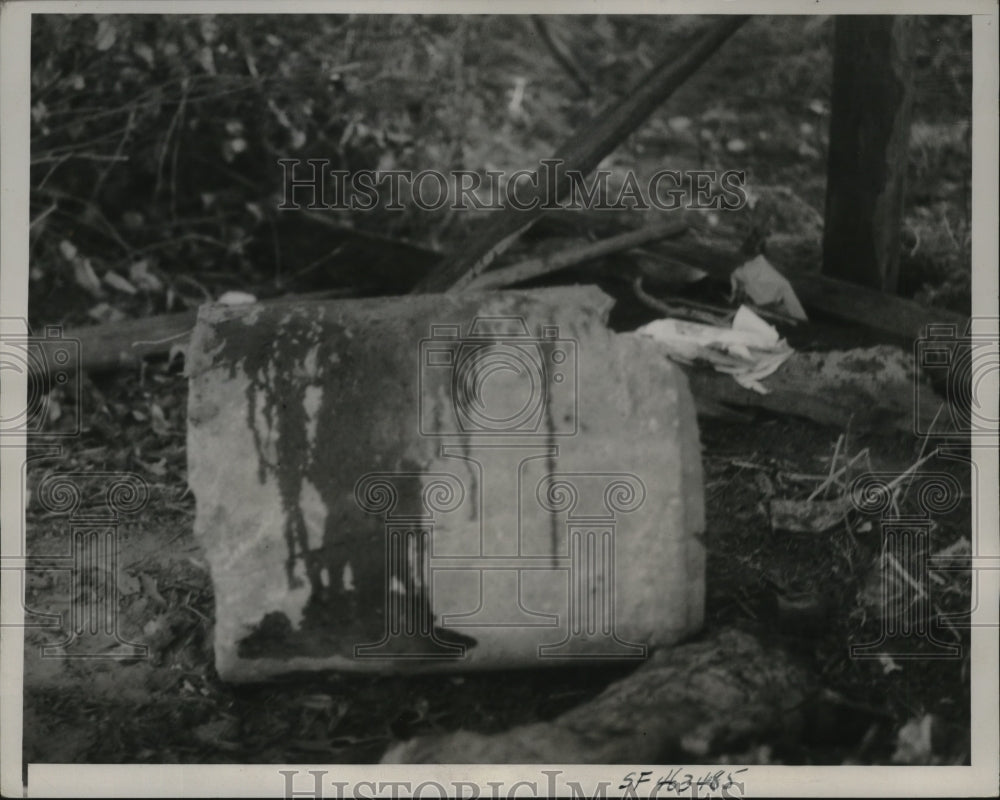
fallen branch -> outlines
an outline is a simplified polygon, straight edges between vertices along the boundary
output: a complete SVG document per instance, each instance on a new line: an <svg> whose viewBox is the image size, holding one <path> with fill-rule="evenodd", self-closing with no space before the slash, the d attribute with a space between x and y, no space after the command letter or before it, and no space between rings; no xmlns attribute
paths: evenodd
<svg viewBox="0 0 1000 800"><path fill-rule="evenodd" d="M723 308L683 298L675 298L672 304L654 297L645 291L642 285L642 276L637 276L632 283L633 291L639 301L651 309L669 316L686 315L692 319L718 325L730 323L735 315L736 309ZM782 313L761 308L755 305L747 304L759 317L790 326L798 325L801 321Z"/></svg>
<svg viewBox="0 0 1000 800"><path fill-rule="evenodd" d="M497 734L485 735L463 730L443 735L426 735L395 745L382 757L382 763L676 763L721 755L731 748L780 736L795 737L805 724L809 698L817 691L811 678L798 662L778 647L768 647L752 635L735 629L724 629L697 641L660 650L632 674L610 685L601 695L550 721L518 726Z"/></svg>
<svg viewBox="0 0 1000 800"><path fill-rule="evenodd" d="M537 171L531 184L534 188L521 209L509 207L502 211L470 245L432 270L413 290L419 293L461 291L477 277L528 228L536 221L549 204L564 196L570 185L569 172L587 175L700 67L749 17L733 15L725 17L714 23L700 39L679 57L666 59L652 69L623 100L603 110L570 139L553 157L559 164L557 186L550 186Z"/></svg>
<svg viewBox="0 0 1000 800"><path fill-rule="evenodd" d="M176 347L185 348L196 320L196 310L127 320L72 329L62 334L65 340L79 342L80 367L83 372L96 373L140 366L145 358L166 356ZM356 296L358 291L347 289L286 296L272 300L262 301L266 304L294 301L328 299L334 297ZM51 368L53 364L39 351L37 361ZM33 351L40 346L33 343L31 347Z"/></svg>
<svg viewBox="0 0 1000 800"><path fill-rule="evenodd" d="M873 348L823 353L811 352L796 352L773 374L763 382L770 393L759 394L738 385L730 376L700 367L684 367L699 411L711 416L714 403L739 408L760 409L783 415L803 417L819 423L842 429L849 423L855 430L880 431L892 429L908 432L918 429L926 430L931 416L929 409L920 408L920 427L915 429L912 377L904 377L911 356L903 350L888 346L880 346Z"/></svg>
<svg viewBox="0 0 1000 800"><path fill-rule="evenodd" d="M941 323L954 324L959 331L964 331L969 318L948 310L928 308L914 302L818 275L795 274L785 271L796 293L809 311L865 327L891 340L912 347L913 341L923 335L927 325ZM194 323L195 312L183 312L67 330L64 337L81 342L81 360L83 370L97 372L138 365L146 357L167 355L173 347L186 345L187 335ZM709 399L715 394L719 401L738 406L762 407L785 413L800 413L822 422L840 424L849 418L848 403L836 402L834 391L823 397L817 396L817 387L808 379L788 389L799 397L794 401L780 391L769 396L761 396L742 389L725 376L709 376L691 380L701 407L710 408ZM745 256L725 250L661 239L650 247L658 253L664 253L677 263L700 268L716 279L728 283L731 270L745 260ZM394 267L381 276L386 292L403 292L415 275L428 269L438 255L408 244L394 252L392 263L406 262L408 269ZM357 287L334 292L340 296L363 296L371 288ZM300 295L300 299L319 299L332 296L329 291ZM911 414L905 414L896 422L900 425L907 424ZM767 383L774 388L774 379L782 380L783 372ZM806 398L806 391L815 396ZM667 307L673 314L672 303Z"/></svg>
<svg viewBox="0 0 1000 800"><path fill-rule="evenodd" d="M506 287L548 274L576 264L633 248L652 241L682 234L688 227L683 220L675 220L660 225L641 228L592 243L567 249L541 258L533 259L511 266L491 271L478 277L466 286L466 290L474 290Z"/></svg>
<svg viewBox="0 0 1000 800"><path fill-rule="evenodd" d="M67 331L62 338L79 342L80 365L82 372L95 373L139 366L145 358L167 355L173 347L186 347L190 333L195 324L196 311L188 311L90 326Z"/></svg>
<svg viewBox="0 0 1000 800"><path fill-rule="evenodd" d="M925 327L930 324L951 324L957 327L960 336L965 330L969 317L946 309L928 308L914 301L817 274L808 274L779 269L789 281L803 306L808 310L845 322L855 324L889 337L894 341L911 346L915 340L925 335ZM668 241L660 241L652 249L686 265L700 268L717 280L729 283L731 271L747 260L745 255L708 246Z"/></svg>

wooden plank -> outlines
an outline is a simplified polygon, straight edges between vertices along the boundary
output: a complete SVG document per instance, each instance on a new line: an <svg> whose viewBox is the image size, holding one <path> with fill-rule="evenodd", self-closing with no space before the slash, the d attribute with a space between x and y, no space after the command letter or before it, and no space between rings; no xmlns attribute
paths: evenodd
<svg viewBox="0 0 1000 800"><path fill-rule="evenodd" d="M146 358L167 356L174 347L185 348L196 320L197 311L184 311L77 328L66 331L63 338L78 341L80 348L80 364L82 371L96 373L138 367ZM268 304L357 296L353 288L286 296L261 302ZM41 359L40 363L48 364L48 359Z"/></svg>
<svg viewBox="0 0 1000 800"><path fill-rule="evenodd" d="M139 366L145 358L167 355L174 346L186 347L196 316L196 311L165 314L138 319L132 319L70 330L64 337L80 342L80 354L81 368L84 372L102 372Z"/></svg>
<svg viewBox="0 0 1000 800"><path fill-rule="evenodd" d="M818 274L806 274L780 269L789 281L799 299L808 312L823 315L844 322L860 326L894 342L911 344L916 339L924 335L924 330L928 324L952 324L964 331L969 317L946 309L926 307L914 301ZM731 271L746 260L746 256L731 251L683 242L661 241L652 246L652 250L670 257L682 263L701 268L715 279L728 282Z"/></svg>
<svg viewBox="0 0 1000 800"><path fill-rule="evenodd" d="M900 431L928 430L934 421L933 409L914 406L914 386L910 381L885 379L877 393L870 392L862 379L852 384L852 375L870 380L879 375L894 376L898 372L892 367L908 357L906 351L883 347L835 353L794 353L780 369L762 381L769 393L761 394L742 387L730 376L701 367L684 367L700 416L715 416L719 406L741 409L760 409L771 413L808 419L820 424L842 429L849 426L855 431L878 432L894 429ZM827 366L845 356L852 357L859 372L846 376Z"/></svg>
<svg viewBox="0 0 1000 800"><path fill-rule="evenodd" d="M421 735L393 745L382 758L382 763L551 763L594 764L617 763L688 763L733 752L733 742L769 741L777 735L795 737L804 724L802 710L816 693L816 681L798 658L781 648L736 628L713 629L692 642L658 649L634 672L608 686L600 695L555 718L486 735L462 729L453 733ZM638 786L638 773L632 773L634 781L614 784L632 789L621 797L686 796L688 791L657 786L657 774L647 777L648 787ZM744 794L737 777L720 774L719 791L724 797ZM690 795L698 797L698 790L692 782ZM686 779L677 773L677 787Z"/></svg>
<svg viewBox="0 0 1000 800"><path fill-rule="evenodd" d="M912 16L853 16L836 17L823 257L823 275L895 294L898 284L900 228L903 210L913 89Z"/></svg>
<svg viewBox="0 0 1000 800"><path fill-rule="evenodd" d="M964 331L968 321L967 316L943 309L927 308L915 302L816 274L806 274L784 271L799 298L808 311L865 328L886 340L907 344L922 336L927 324L951 324ZM173 346L186 344L188 331L193 327L195 311L90 326L69 330L64 335L81 343L81 360L84 371L97 372L136 366L145 358L167 355ZM682 264L701 268L718 281L728 282L731 271L747 259L737 252L686 242L662 240L647 247ZM435 254L428 253L426 258L400 266L392 278L406 283L381 287L384 293L403 293L415 274L425 274ZM346 289L335 292L330 291L299 295L300 299L367 294L371 291Z"/></svg>
<svg viewBox="0 0 1000 800"><path fill-rule="evenodd" d="M850 422L856 430L881 430L887 427L912 430L910 387L888 387L881 397L860 402L858 396L842 386L822 386L811 364L812 356L797 353L792 356L787 365L764 381L771 393L762 395L740 387L730 376L699 368L685 368L700 416L726 416L725 407L764 410L774 413L808 418L821 424L843 427ZM81 361L84 372L97 373L126 368L136 369L145 358L165 356L174 346L186 347L195 319L195 312L183 312L78 329L66 335L80 342ZM921 419L924 430L930 423L930 419ZM292 300L309 299L306 295ZM267 303L289 302L285 299Z"/></svg>
<svg viewBox="0 0 1000 800"><path fill-rule="evenodd" d="M884 339L906 344L922 336L927 324L951 324L964 331L969 318L948 310L927 308L917 303L819 275L798 275L786 273L796 293L808 311L864 327ZM174 345L186 345L187 335L194 323L194 311L78 328L67 331L65 336L80 341L83 371L96 372L136 366L145 358L166 355ZM681 263L701 268L718 280L727 281L733 268L741 263L745 257L728 251L662 240L654 246L657 251L667 254ZM330 293L317 293L299 298L324 297Z"/></svg>
<svg viewBox="0 0 1000 800"><path fill-rule="evenodd" d="M587 175L703 64L749 17L725 16L717 21L686 51L678 57L668 57L655 66L621 101L604 109L577 132L552 157L560 162L554 186L546 185L546 178L541 169L535 172L534 188L526 192L521 204L534 206L525 210L509 207L500 212L473 242L435 268L413 288L415 292L445 292L462 290L500 255L528 228L559 198L564 196L570 185L566 172L571 171Z"/></svg>

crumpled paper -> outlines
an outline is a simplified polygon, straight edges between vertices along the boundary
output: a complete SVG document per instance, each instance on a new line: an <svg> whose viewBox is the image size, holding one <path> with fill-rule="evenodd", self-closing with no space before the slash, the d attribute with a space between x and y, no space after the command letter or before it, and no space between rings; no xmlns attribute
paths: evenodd
<svg viewBox="0 0 1000 800"><path fill-rule="evenodd" d="M697 361L709 362L718 372L729 374L743 387L765 395L770 391L760 382L776 371L794 352L774 328L745 306L740 306L729 328L668 318L654 321L636 330L637 335L649 337L664 345L670 358L691 365Z"/></svg>
<svg viewBox="0 0 1000 800"><path fill-rule="evenodd" d="M733 270L730 277L733 295L743 294L756 306L773 308L799 320L807 321L807 315L787 279L773 267L764 256L760 255Z"/></svg>

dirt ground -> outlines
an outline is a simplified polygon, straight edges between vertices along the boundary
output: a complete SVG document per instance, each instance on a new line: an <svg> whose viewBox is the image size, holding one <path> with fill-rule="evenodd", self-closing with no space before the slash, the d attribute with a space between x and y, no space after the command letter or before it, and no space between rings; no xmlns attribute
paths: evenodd
<svg viewBox="0 0 1000 800"><path fill-rule="evenodd" d="M186 383L180 358L135 370L82 378L81 434L63 440L58 451L29 446L27 539L30 556L66 557L76 522L43 501L47 474L73 472L92 490L79 509L99 509L102 473L135 473L149 486L149 499L119 519L116 573L119 641L91 636L81 647L121 656L117 660L41 657L39 648L65 639L62 627L29 627L26 633L24 754L25 762L196 763L374 762L392 742L422 733L463 729L488 732L554 716L588 699L631 668L620 666L424 677L307 676L264 686L233 687L218 680L212 664L213 593L207 566L192 530L195 503L186 485L185 438ZM804 734L786 740L750 741L731 761L796 764L895 763L901 728L934 715L933 737L917 763L969 764L970 666L967 654L951 659L852 660L848 647L877 640L884 621L880 520L856 516L820 534L773 531L767 514L770 499L803 498L830 472L832 456L869 451L864 470L903 471L920 458L921 442L911 435L843 430L761 413L731 420L702 419L708 547L706 627L741 626L800 657L818 679ZM745 167L755 194L770 199L778 212L767 252L779 265L816 270L820 246L829 86L828 17L755 20L614 155L613 166L647 172L659 167ZM903 260L904 293L941 306L969 309L969 148L970 37L962 21L923 25ZM489 106L476 92L515 73L532 76L526 116L500 128L458 104L446 126L468 117L462 154L466 165L521 168L551 154L553 144L596 107L594 98L565 101L573 90L555 66L524 50L516 33L479 21L496 47L477 52L472 38L463 56L476 62L461 100ZM613 18L621 50L600 59L603 30L574 20L562 31L592 57L599 90L619 87L698 26L663 27L657 40ZM93 323L97 318L73 282L54 279L44 242L33 251L31 325ZM27 573L26 606L32 614L65 615L75 598L99 592L109 581L97 566L78 586L56 567ZM962 458L935 458L923 467L954 475L966 490L958 509L932 520L928 553L959 547L971 533L970 469ZM404 217L390 223L360 219L359 223L447 248L470 220ZM946 573L932 579L936 619L970 609L969 575ZM208 290L259 288L259 276L226 265L192 272ZM864 333L836 328L806 335L809 349L831 349L865 342ZM736 249L745 219L708 223L716 241ZM114 301L126 317L165 310L141 295ZM933 635L968 652L968 631L937 623ZM637 325L652 315L625 311L619 315ZM905 592L902 579L888 579L889 595ZM135 643L148 647L147 657L135 657ZM521 252L543 244L526 237ZM931 647L918 638L913 655Z"/></svg>
<svg viewBox="0 0 1000 800"><path fill-rule="evenodd" d="M465 729L486 732L552 717L592 696L631 668L592 666L511 673L409 677L309 676L267 686L232 687L217 680L211 661L213 597L207 566L192 533L194 503L185 486L184 425L186 382L179 370L162 364L149 367L141 381L134 375L95 380L87 389L93 402L84 435L72 441L60 456L29 462L29 545L32 556L65 553L70 526L65 515L44 511L37 495L48 471L138 473L149 485L149 503L121 519L117 571L120 639L148 646L148 658L113 660L40 658L38 646L60 642L66 634L58 628L28 630L26 653L25 760L33 762L219 763L324 761L350 763L376 761L391 742L420 733ZM808 663L826 692L812 699L807 736L790 741L753 742L748 761L803 764L890 763L901 725L930 713L937 718L935 757L942 763L966 763L969 756L969 658L886 662L850 659L848 646L876 640L881 629L881 538L878 526L842 525L820 535L772 531L767 510L769 497L798 497L827 473L839 431L802 421L759 416L741 423L702 421L708 523L707 626L738 625L792 651ZM845 452L869 448L874 469L901 471L917 460L919 448L911 436L846 433ZM35 612L64 613L73 594L66 573L34 570L27 591L27 607ZM933 554L969 535L969 495L957 511L934 521L929 549ZM962 574L932 589L944 614L968 609L968 577ZM970 468L960 460L937 459L926 467L951 472L967 488ZM154 430L134 412L154 401L162 408L165 423ZM76 647L106 653L124 647L108 637L88 637ZM967 632L936 628L937 635L968 647Z"/></svg>

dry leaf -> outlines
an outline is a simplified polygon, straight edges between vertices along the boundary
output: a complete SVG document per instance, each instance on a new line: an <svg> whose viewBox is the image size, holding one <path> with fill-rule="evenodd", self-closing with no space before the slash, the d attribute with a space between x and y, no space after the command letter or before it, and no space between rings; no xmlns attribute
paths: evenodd
<svg viewBox="0 0 1000 800"><path fill-rule="evenodd" d="M199 49L195 58L204 71L210 75L217 75L217 70L214 60L214 56L211 48L206 46Z"/></svg>
<svg viewBox="0 0 1000 800"><path fill-rule="evenodd" d="M71 261L75 259L77 255L77 249L72 243L65 239L59 242L59 247L60 251L64 258Z"/></svg>
<svg viewBox="0 0 1000 800"><path fill-rule="evenodd" d="M130 266L129 275L132 282L142 290L157 292L163 290L163 285L160 279L153 273L149 269L149 261L143 258L142 260L135 262Z"/></svg>
<svg viewBox="0 0 1000 800"><path fill-rule="evenodd" d="M153 67L154 63L154 53L152 49L148 44L140 43L133 44L133 52L146 63L148 67Z"/></svg>
<svg viewBox="0 0 1000 800"><path fill-rule="evenodd" d="M161 458L158 462L148 463L144 465L149 472L159 477L165 476L167 472L166 465L166 458Z"/></svg>
<svg viewBox="0 0 1000 800"><path fill-rule="evenodd" d="M97 321L103 323L116 322L126 318L124 313L112 307L107 303L99 303L88 310L88 316Z"/></svg>
<svg viewBox="0 0 1000 800"><path fill-rule="evenodd" d="M76 258L72 261L74 272L74 279L77 284L87 292L97 297L103 296L103 292L100 281L91 265L90 260L86 258Z"/></svg>
<svg viewBox="0 0 1000 800"><path fill-rule="evenodd" d="M158 590L156 579L144 572L139 572L138 577L144 594L165 609L169 605L167 601ZM146 624L148 629L153 624L155 629L162 621L162 617L158 617ZM151 632L150 630L146 630L148 636Z"/></svg>
<svg viewBox="0 0 1000 800"><path fill-rule="evenodd" d="M252 294L239 291L227 291L218 298L217 302L227 305L239 305L253 303L257 302L257 298Z"/></svg>
<svg viewBox="0 0 1000 800"><path fill-rule="evenodd" d="M110 19L106 18L99 19L97 33L95 39L95 46L98 51L105 51L111 48L115 43L117 36L117 32L113 23Z"/></svg>
<svg viewBox="0 0 1000 800"><path fill-rule="evenodd" d="M906 723L900 730L897 736L897 746L892 758L893 763L911 766L925 766L934 763L932 740L932 731L934 723L934 716L926 713L922 718L915 718Z"/></svg>
<svg viewBox="0 0 1000 800"><path fill-rule="evenodd" d="M136 287L126 279L113 271L109 270L104 275L104 282L113 288L117 290L130 295L134 295L138 293Z"/></svg>
<svg viewBox="0 0 1000 800"><path fill-rule="evenodd" d="M120 595L126 596L138 593L141 587L141 582L134 576L130 573L123 570L119 570L116 580L116 588Z"/></svg>
<svg viewBox="0 0 1000 800"><path fill-rule="evenodd" d="M883 674L888 675L895 671L902 671L902 669L892 658L892 657L886 654L879 654L878 660L883 669Z"/></svg>
<svg viewBox="0 0 1000 800"><path fill-rule="evenodd" d="M169 433L170 429L164 413L161 407L153 401L150 405L150 415L151 425L154 432L159 435L165 435Z"/></svg>

